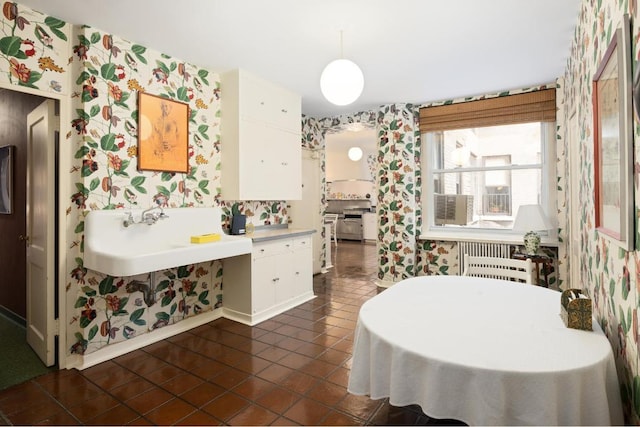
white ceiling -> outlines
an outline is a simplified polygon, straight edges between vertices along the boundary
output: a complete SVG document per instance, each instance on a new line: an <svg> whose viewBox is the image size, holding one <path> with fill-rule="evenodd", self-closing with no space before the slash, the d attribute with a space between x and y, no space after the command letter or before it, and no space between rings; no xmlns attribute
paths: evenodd
<svg viewBox="0 0 640 427"><path fill-rule="evenodd" d="M17 0L22 4L74 24L85 24L214 71L220 72L241 67L301 94L303 114L318 118L372 109L388 103L420 103L526 87L549 83L563 75L573 36L581 0L181 0ZM357 63L366 75L363 95L353 104L343 107L334 106L324 99L319 88L320 73L326 64L340 56L340 33L342 29L344 57Z"/></svg>

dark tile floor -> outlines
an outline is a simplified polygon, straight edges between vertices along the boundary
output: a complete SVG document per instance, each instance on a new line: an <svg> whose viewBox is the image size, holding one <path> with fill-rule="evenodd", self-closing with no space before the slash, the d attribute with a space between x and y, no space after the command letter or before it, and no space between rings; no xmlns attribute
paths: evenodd
<svg viewBox="0 0 640 427"><path fill-rule="evenodd" d="M76 425L396 425L436 424L416 407L395 408L385 400L372 400L366 397L349 394L346 389L351 360L354 328L360 306L378 292L374 282L377 272L375 246L343 241L334 252L335 265L328 273L314 276L315 299L253 327L221 319L82 371L64 370L51 373L0 392L0 424L13 425L35 424Z"/></svg>

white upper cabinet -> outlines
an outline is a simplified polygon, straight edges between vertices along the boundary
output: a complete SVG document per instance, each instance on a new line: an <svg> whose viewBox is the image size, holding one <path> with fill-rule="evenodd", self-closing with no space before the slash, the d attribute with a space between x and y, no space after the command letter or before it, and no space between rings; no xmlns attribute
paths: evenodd
<svg viewBox="0 0 640 427"><path fill-rule="evenodd" d="M243 70L234 70L221 75L221 170L222 198L228 200L300 200L302 195L301 148L301 100L300 96Z"/></svg>

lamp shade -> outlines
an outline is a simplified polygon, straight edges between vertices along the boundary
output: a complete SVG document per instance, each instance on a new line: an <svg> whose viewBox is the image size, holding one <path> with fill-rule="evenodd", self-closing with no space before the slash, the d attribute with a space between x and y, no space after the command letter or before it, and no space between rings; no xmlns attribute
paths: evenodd
<svg viewBox="0 0 640 427"><path fill-rule="evenodd" d="M320 82L321 91L326 99L333 104L342 106L350 104L356 100L362 93L364 86L364 77L360 68L352 61L345 59L338 59L329 63L322 72Z"/></svg>
<svg viewBox="0 0 640 427"><path fill-rule="evenodd" d="M531 204L529 205L521 205L518 210L513 228L514 231L542 231L549 230L553 227L546 217L540 205L536 204Z"/></svg>
<svg viewBox="0 0 640 427"><path fill-rule="evenodd" d="M348 150L348 155L349 159L353 161L357 161L361 159L363 155L363 150L359 147L354 147L356 146L352 147Z"/></svg>

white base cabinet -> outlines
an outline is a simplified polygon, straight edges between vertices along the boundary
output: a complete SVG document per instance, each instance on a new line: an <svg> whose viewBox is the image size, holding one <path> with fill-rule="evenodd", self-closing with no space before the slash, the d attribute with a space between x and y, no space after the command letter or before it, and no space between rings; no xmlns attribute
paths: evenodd
<svg viewBox="0 0 640 427"><path fill-rule="evenodd" d="M315 297L313 293L312 240L311 234L253 243L253 249L250 257L242 256L224 259L223 268L223 300L224 316L247 325L254 325L268 319Z"/></svg>

